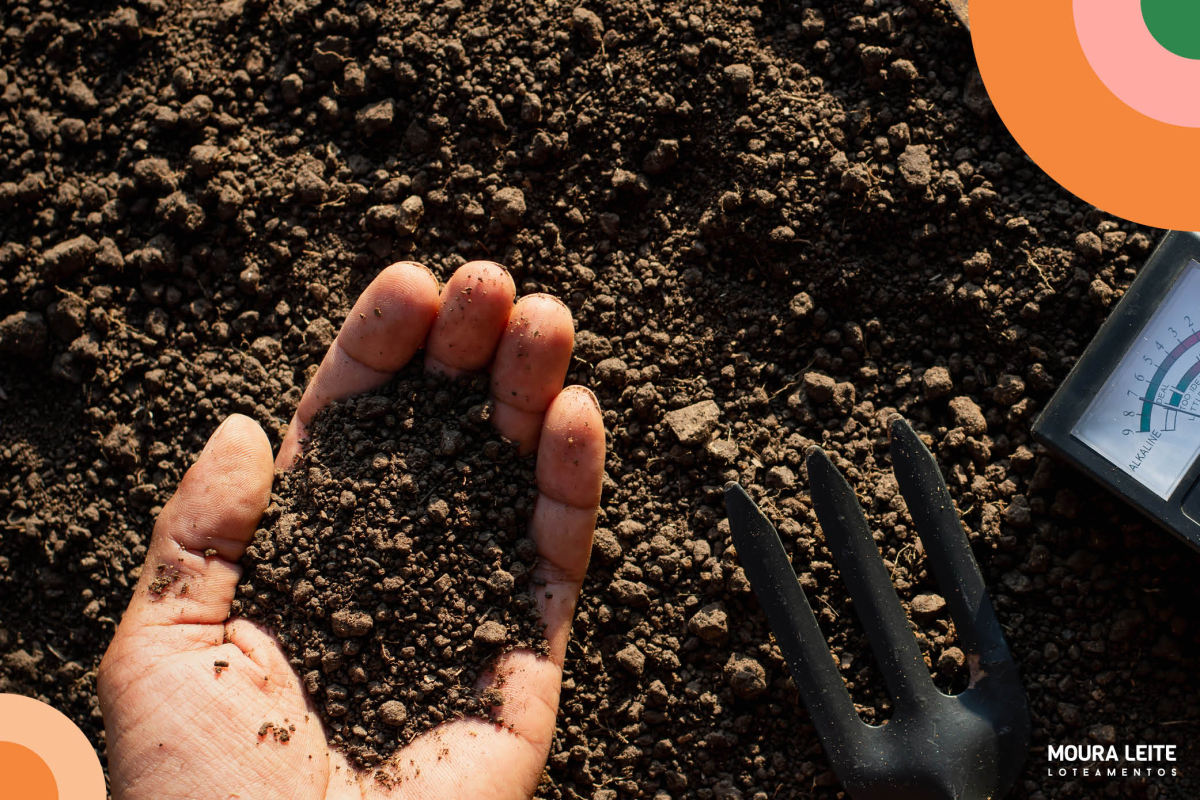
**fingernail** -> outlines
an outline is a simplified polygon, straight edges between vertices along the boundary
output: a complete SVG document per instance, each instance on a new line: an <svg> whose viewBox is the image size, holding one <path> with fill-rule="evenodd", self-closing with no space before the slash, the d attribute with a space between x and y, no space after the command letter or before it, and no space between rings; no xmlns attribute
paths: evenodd
<svg viewBox="0 0 1200 800"><path fill-rule="evenodd" d="M560 298L552 294L544 292L537 292L525 296L521 298L521 302L537 298L546 299L550 300L571 314L570 307Z"/></svg>
<svg viewBox="0 0 1200 800"><path fill-rule="evenodd" d="M440 291L441 283L432 269L422 263L408 260L402 260L389 265L385 270L394 267L404 266L417 268L427 274L433 282L436 290Z"/></svg>
<svg viewBox="0 0 1200 800"><path fill-rule="evenodd" d="M603 411L597 397L591 389L585 386L580 386L586 393L591 402L597 411Z"/></svg>
<svg viewBox="0 0 1200 800"><path fill-rule="evenodd" d="M597 397L591 389L583 385L574 385L567 388L582 390L590 400L592 404L597 411L602 413L602 409Z"/></svg>

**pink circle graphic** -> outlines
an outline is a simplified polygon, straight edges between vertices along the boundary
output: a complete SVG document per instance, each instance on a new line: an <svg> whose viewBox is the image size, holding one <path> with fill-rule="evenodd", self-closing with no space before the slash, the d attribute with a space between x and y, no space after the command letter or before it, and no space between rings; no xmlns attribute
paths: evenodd
<svg viewBox="0 0 1200 800"><path fill-rule="evenodd" d="M1085 57L1098 78L1118 99L1142 114L1164 123L1185 127L1200 127L1200 105L1189 98L1200 85L1200 61L1178 56L1161 46L1153 37L1142 16L1140 0L1072 0L1076 32Z"/></svg>

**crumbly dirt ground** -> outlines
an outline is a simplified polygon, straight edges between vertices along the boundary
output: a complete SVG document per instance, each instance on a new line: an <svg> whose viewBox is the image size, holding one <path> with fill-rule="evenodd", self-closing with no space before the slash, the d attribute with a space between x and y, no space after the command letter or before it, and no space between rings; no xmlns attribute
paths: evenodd
<svg viewBox="0 0 1200 800"><path fill-rule="evenodd" d="M313 418L303 453L292 469L279 473L271 504L242 561L245 571L232 612L275 630L294 669L301 675L331 742L363 768L386 761L395 750L444 721L469 715L503 722L503 677L491 671L495 657L520 647L549 652L535 601L537 550L527 533L537 494L533 457L519 458L517 446L503 439L490 424L491 408L485 376L451 382L424 375L419 357L384 388L331 406Z"/></svg>
<svg viewBox="0 0 1200 800"><path fill-rule="evenodd" d="M235 410L256 417L276 444L312 371L357 294L380 268L401 257L422 260L444 279L465 260L487 257L509 265L521 292L545 290L564 298L576 316L577 348L568 379L594 387L604 407L611 447L594 557L569 648L559 725L541 792L546 798L835 798L839 791L729 543L720 487L731 477L752 488L782 531L864 718L886 719L890 705L811 512L801 455L812 442L827 448L861 497L902 598L936 593L889 470L884 419L897 410L930 438L1028 685L1034 747L1014 797L1197 797L1200 771L1196 556L1030 441L1030 425L1147 256L1156 234L1106 216L1067 195L1024 157L989 106L973 66L968 33L934 0L711 1L617 0L611 3L341 2L12 2L0 9L0 643L0 690L40 696L70 714L105 752L93 673L138 574L155 514L219 420ZM1048 744L1178 744L1178 777L1096 779L1048 773ZM944 688L962 687L967 671L941 604L923 600L913 610L919 643Z"/></svg>

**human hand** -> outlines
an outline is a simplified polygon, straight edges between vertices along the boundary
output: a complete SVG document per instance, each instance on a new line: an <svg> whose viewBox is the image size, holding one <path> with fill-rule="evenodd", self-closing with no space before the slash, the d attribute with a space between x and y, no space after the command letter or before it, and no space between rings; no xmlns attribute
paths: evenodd
<svg viewBox="0 0 1200 800"><path fill-rule="evenodd" d="M593 395L581 386L562 388L574 343L570 311L552 296L530 295L514 305L515 287L509 273L488 261L461 266L439 295L434 276L418 264L399 263L385 269L359 298L303 396L274 464L286 469L300 452L306 424L326 404L381 386L424 345L426 369L453 376L490 368L494 423L501 434L536 452L539 496L529 531L539 550L538 576L548 591L536 593L551 653L547 659L517 650L500 658L506 676L503 726L473 717L449 721L396 753L403 780L391 787L356 769L329 743L303 686L271 633L249 621L228 617L241 570L238 563L268 503L273 476L271 449L262 428L245 416L233 415L222 423L159 516L135 593L98 670L97 686L105 721L111 789L115 798L287 797L291 798L462 797L532 797L544 765L555 726L563 661L575 606L587 566L598 507L605 446L601 413ZM256 735L265 720L295 725L287 741ZM171 588L151 587L163 575L172 575ZM228 662L219 675L213 662Z"/></svg>

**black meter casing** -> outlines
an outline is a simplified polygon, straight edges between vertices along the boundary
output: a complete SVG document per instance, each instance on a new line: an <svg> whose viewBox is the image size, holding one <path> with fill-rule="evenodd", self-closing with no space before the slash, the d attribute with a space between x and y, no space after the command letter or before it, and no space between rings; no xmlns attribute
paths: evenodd
<svg viewBox="0 0 1200 800"><path fill-rule="evenodd" d="M1200 234L1189 232L1170 232L1163 239L1142 268L1138 275L1033 425L1034 438L1125 500L1163 528L1180 537L1194 548L1200 551L1200 459L1193 460L1168 498L1161 497L1087 444L1073 433L1079 420L1116 371L1121 359L1136 343L1153 314L1193 260L1200 262Z"/></svg>

